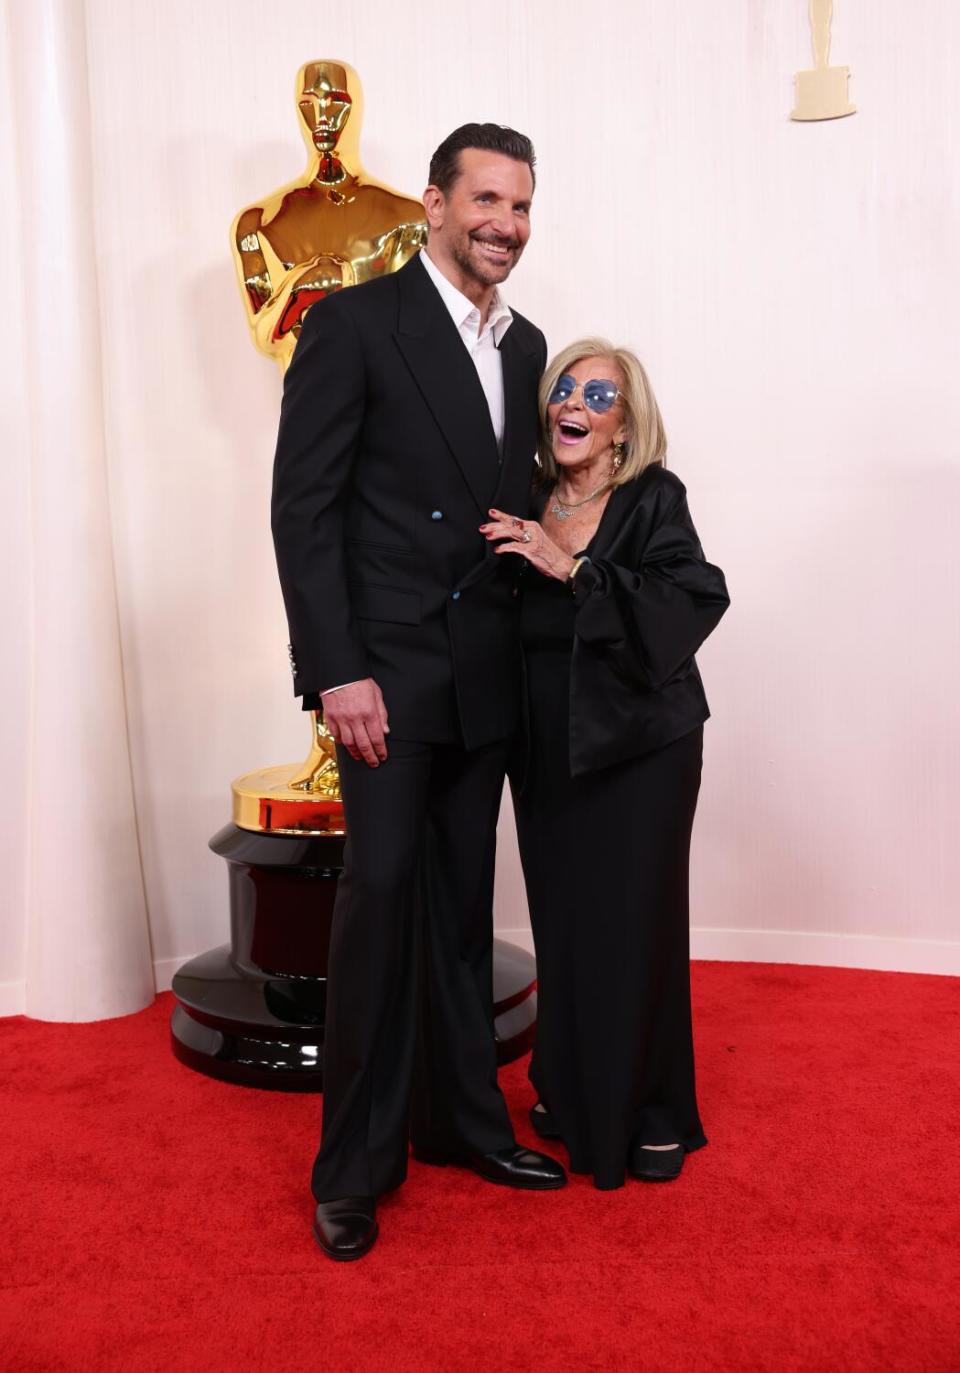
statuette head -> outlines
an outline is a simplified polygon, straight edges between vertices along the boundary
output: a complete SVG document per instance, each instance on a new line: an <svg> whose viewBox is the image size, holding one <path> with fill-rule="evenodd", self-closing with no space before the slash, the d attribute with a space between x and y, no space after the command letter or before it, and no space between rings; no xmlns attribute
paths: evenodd
<svg viewBox="0 0 960 1373"><path fill-rule="evenodd" d="M331 153L337 146L351 113L354 102L359 96L359 79L355 71L345 64L326 60L307 62L299 71L297 81L297 102L299 114L309 142L318 153Z"/></svg>

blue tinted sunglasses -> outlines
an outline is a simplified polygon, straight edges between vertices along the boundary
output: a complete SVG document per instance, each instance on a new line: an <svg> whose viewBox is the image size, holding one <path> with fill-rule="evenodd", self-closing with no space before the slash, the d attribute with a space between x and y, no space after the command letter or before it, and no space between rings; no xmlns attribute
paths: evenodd
<svg viewBox="0 0 960 1373"><path fill-rule="evenodd" d="M548 399L548 405L560 404L570 399L582 385L583 405L594 413L603 414L610 410L620 395L620 389L611 381L604 379L591 379L578 384L570 374L563 374L559 378Z"/></svg>

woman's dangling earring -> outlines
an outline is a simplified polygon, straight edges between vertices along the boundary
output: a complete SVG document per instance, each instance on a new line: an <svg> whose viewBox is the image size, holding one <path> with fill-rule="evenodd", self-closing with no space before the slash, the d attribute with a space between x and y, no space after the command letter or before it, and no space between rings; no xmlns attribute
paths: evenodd
<svg viewBox="0 0 960 1373"><path fill-rule="evenodd" d="M616 475L623 463L627 450L627 446L625 442L621 441L613 443L612 475Z"/></svg>

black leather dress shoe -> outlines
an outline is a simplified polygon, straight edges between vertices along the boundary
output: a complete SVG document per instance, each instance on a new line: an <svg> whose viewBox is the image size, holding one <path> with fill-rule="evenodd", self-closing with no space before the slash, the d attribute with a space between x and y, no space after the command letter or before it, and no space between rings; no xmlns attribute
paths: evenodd
<svg viewBox="0 0 960 1373"><path fill-rule="evenodd" d="M442 1166L447 1164L469 1168L487 1181L516 1188L532 1190L549 1190L563 1187L567 1181L565 1169L555 1160L537 1152L515 1146L486 1154L458 1154L414 1148L414 1157L421 1162Z"/></svg>
<svg viewBox="0 0 960 1373"><path fill-rule="evenodd" d="M375 1216L375 1199L371 1197L348 1197L318 1203L313 1226L313 1233L324 1253L333 1260L349 1261L361 1258L371 1249L378 1236L378 1227Z"/></svg>
<svg viewBox="0 0 960 1373"><path fill-rule="evenodd" d="M672 1149L649 1149L635 1143L631 1148L628 1159L628 1172L636 1179L655 1182L673 1180L679 1176L683 1167L686 1152L681 1144Z"/></svg>
<svg viewBox="0 0 960 1373"><path fill-rule="evenodd" d="M560 1140L562 1136L555 1119L547 1108L540 1102L535 1107L531 1108L528 1114L531 1125L537 1135L541 1138L549 1140Z"/></svg>

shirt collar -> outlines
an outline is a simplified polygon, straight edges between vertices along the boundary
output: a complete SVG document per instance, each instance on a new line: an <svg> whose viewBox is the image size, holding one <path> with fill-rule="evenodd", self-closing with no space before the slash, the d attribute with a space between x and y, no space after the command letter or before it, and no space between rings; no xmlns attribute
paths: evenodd
<svg viewBox="0 0 960 1373"><path fill-rule="evenodd" d="M425 270L438 291L458 330L468 325L476 332L478 326L479 312L476 306L454 286L431 259L426 251L422 251L419 255ZM505 334L513 321L512 313L497 288L492 298L484 334L492 330L495 344L499 348Z"/></svg>

